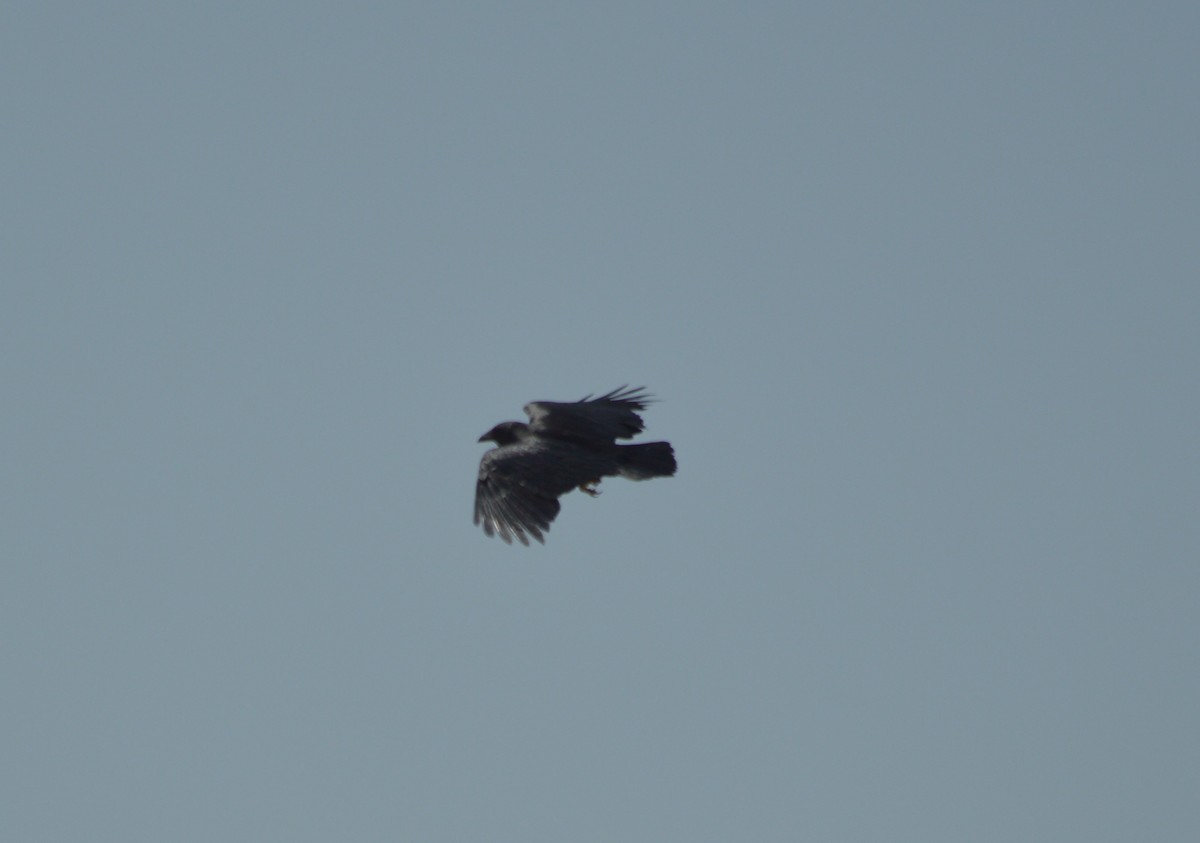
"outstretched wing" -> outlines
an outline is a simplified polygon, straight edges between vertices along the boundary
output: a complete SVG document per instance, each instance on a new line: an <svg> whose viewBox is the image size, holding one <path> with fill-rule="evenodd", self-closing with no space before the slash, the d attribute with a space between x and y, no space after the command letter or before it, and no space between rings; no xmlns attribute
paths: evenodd
<svg viewBox="0 0 1200 843"><path fill-rule="evenodd" d="M578 442L588 445L613 444L614 440L631 438L644 430L644 423L636 411L644 411L652 399L644 392L644 387L628 388L623 386L597 398L588 396L576 402L532 402L523 407L530 420L530 427L537 433Z"/></svg>
<svg viewBox="0 0 1200 843"><path fill-rule="evenodd" d="M508 544L514 536L523 544L529 545L528 535L540 542L560 509L557 497L584 483L617 473L616 460L571 445L533 439L489 450L482 456L476 490L474 522L482 525L487 536L498 535Z"/></svg>

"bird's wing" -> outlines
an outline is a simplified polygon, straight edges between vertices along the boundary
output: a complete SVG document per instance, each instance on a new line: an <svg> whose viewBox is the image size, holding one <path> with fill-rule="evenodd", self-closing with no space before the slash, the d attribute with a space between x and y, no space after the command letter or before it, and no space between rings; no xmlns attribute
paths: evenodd
<svg viewBox="0 0 1200 843"><path fill-rule="evenodd" d="M614 473L617 467L614 460L601 454L595 454L566 443L556 443L534 439L489 450L482 456L476 490L474 520L490 536L497 534L508 544L514 535L522 544L529 545L529 535L540 542L560 509L557 497L580 485Z"/></svg>
<svg viewBox="0 0 1200 843"><path fill-rule="evenodd" d="M644 430L644 423L636 411L644 411L652 399L644 392L644 387L632 388L621 387L597 398L589 396L576 402L532 402L523 407L530 420L530 426L534 431L587 444L612 444L614 440L631 438Z"/></svg>

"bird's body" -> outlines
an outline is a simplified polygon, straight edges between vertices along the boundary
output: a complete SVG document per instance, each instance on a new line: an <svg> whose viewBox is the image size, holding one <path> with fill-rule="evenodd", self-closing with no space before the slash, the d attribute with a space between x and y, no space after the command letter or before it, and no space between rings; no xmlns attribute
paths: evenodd
<svg viewBox="0 0 1200 843"><path fill-rule="evenodd" d="M614 440L631 438L645 428L637 412L645 409L650 400L641 389L620 388L597 398L588 397L576 402L531 402L524 407L530 423L512 421L499 423L478 440L495 442L498 446L482 455L476 490L474 521L490 536L498 534L507 544L515 537L528 546L530 536L540 542L560 509L557 498L576 487L594 496L596 484L605 476L621 476L636 480L673 475L677 469L672 447L666 441L623 446Z"/></svg>

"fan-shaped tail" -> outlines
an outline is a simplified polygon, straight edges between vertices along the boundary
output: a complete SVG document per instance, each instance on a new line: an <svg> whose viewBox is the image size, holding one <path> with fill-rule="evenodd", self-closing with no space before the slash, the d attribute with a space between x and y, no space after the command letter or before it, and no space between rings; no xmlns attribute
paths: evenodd
<svg viewBox="0 0 1200 843"><path fill-rule="evenodd" d="M656 477L673 476L678 468L672 446L665 441L648 443L618 446L619 474L623 477L634 480L642 480Z"/></svg>

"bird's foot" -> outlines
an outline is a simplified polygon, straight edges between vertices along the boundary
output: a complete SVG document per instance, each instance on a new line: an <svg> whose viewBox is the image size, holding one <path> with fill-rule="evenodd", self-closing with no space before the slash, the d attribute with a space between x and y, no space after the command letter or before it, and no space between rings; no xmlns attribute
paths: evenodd
<svg viewBox="0 0 1200 843"><path fill-rule="evenodd" d="M598 497L601 493L595 486L601 481L597 480L593 480L580 485L579 490L585 493L592 497Z"/></svg>

